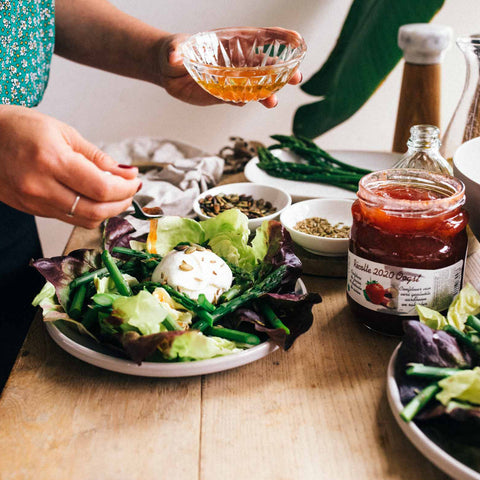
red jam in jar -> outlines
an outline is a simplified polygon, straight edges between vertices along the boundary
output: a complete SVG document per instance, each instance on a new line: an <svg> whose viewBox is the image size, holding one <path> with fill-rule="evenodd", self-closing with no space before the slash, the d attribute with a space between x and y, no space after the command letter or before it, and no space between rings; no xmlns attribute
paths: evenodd
<svg viewBox="0 0 480 480"><path fill-rule="evenodd" d="M392 335L402 335L402 320L418 318L415 308L416 303L440 311L445 311L462 286L467 247L467 232L468 214L464 209L465 195L463 183L456 178L423 170L401 169L390 169L369 174L361 179L356 200L352 207L353 222L351 231L348 257L347 296L349 305L356 318L368 327L379 332Z"/></svg>

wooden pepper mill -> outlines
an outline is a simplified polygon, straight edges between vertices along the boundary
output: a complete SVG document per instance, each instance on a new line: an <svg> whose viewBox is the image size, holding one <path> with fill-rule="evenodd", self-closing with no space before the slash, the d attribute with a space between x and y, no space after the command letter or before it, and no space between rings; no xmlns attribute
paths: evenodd
<svg viewBox="0 0 480 480"><path fill-rule="evenodd" d="M450 43L452 35L452 29L447 26L424 23L401 25L398 34L398 45L403 50L405 61L392 151L402 153L406 151L411 127L415 125L427 124L440 127L441 81L441 64L446 49Z"/></svg>

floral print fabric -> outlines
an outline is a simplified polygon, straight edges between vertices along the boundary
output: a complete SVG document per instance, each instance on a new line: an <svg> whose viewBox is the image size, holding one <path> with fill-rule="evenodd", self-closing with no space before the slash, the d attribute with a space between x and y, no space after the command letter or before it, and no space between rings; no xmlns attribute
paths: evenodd
<svg viewBox="0 0 480 480"><path fill-rule="evenodd" d="M29 107L38 105L43 96L49 78L50 63L54 48L55 30L54 0L0 0L0 103L21 105Z"/></svg>

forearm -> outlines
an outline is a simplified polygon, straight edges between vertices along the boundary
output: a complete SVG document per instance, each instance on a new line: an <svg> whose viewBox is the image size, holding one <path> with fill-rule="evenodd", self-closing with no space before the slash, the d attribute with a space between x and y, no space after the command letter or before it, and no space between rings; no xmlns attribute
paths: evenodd
<svg viewBox="0 0 480 480"><path fill-rule="evenodd" d="M155 57L158 52L158 44L168 33L157 29L121 11L105 0L56 0L56 38L55 53L74 61L114 73L155 83L160 83L160 73L156 71L159 62Z"/></svg>

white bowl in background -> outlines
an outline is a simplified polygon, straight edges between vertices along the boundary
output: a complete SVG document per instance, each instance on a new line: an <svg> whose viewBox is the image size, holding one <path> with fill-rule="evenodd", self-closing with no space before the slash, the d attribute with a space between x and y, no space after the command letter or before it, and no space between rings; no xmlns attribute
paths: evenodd
<svg viewBox="0 0 480 480"><path fill-rule="evenodd" d="M469 226L476 237L480 242L480 150L480 136L462 144L456 151L453 157L454 175L465 184L466 202L465 207L469 214Z"/></svg>
<svg viewBox="0 0 480 480"><path fill-rule="evenodd" d="M280 221L289 232L294 242L310 252L318 255L331 256L343 256L347 254L349 243L349 238L339 238L323 237L304 233L294 229L295 225L300 221L308 218L315 217L325 218L333 225L338 223L342 223L347 226L351 227L352 223L352 218L351 209L353 200L347 199L313 199L296 203L284 210L280 216Z"/></svg>
<svg viewBox="0 0 480 480"><path fill-rule="evenodd" d="M255 200L263 199L271 203L276 209L274 213L266 216L253 219L249 219L248 224L249 229L253 231L261 225L263 221L277 219L283 210L290 206L292 201L290 195L283 190L276 187L246 182L221 185L217 186L206 191L201 194L194 200L193 209L200 219L205 220L211 218L203 213L200 207L199 200L209 195L227 194L243 194L251 196Z"/></svg>

